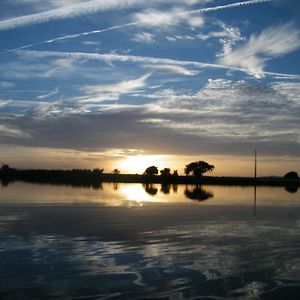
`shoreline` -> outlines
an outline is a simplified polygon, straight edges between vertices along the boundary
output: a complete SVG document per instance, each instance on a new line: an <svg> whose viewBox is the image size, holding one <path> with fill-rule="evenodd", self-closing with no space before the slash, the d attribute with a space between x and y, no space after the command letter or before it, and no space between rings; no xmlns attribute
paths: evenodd
<svg viewBox="0 0 300 300"><path fill-rule="evenodd" d="M251 177L227 177L204 176L200 177L188 176L151 176L135 174L116 174L96 173L90 170L69 170L65 171L61 170L18 170L12 169L5 172L0 172L0 180L3 185L7 185L12 182L19 181L38 183L63 184L78 186L96 186L104 182L121 183L161 184L178 184L207 185L219 185L254 186L289 186L300 187L300 179L287 179L279 177L259 177L255 178Z"/></svg>

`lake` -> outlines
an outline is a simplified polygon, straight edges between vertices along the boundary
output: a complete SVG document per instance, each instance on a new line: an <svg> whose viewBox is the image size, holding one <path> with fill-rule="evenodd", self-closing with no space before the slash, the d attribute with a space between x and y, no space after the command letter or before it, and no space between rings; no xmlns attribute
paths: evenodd
<svg viewBox="0 0 300 300"><path fill-rule="evenodd" d="M182 299L298 299L300 292L300 191L294 188L270 187L246 187L124 184L103 183L97 189L66 186L44 185L15 182L0 188L0 299Z"/></svg>

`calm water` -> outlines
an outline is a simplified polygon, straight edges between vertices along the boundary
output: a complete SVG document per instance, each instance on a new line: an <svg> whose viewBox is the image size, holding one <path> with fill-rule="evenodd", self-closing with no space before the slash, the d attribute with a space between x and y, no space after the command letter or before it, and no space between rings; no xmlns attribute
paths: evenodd
<svg viewBox="0 0 300 300"><path fill-rule="evenodd" d="M298 299L300 292L300 192L293 189L258 187L255 198L254 187L194 186L173 186L129 184L104 184L97 189L79 188L63 186L15 183L0 188L0 299L203 299Z"/></svg>

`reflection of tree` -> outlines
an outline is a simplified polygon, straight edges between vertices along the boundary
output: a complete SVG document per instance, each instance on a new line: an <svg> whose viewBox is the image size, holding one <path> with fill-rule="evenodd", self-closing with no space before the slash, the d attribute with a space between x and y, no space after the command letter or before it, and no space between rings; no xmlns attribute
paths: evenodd
<svg viewBox="0 0 300 300"><path fill-rule="evenodd" d="M170 192L171 185L169 184L163 184L165 183L161 184L161 190L160 191L164 194L169 194Z"/></svg>
<svg viewBox="0 0 300 300"><path fill-rule="evenodd" d="M214 196L214 194L212 192L204 190L202 187L197 185L198 186L193 187L193 189L189 189L186 185L186 188L184 192L184 195L188 198L199 202L204 201L210 198L213 198Z"/></svg>
<svg viewBox="0 0 300 300"><path fill-rule="evenodd" d="M152 184L146 183L148 184L144 184L143 186L145 190L149 195L153 196L157 194L158 190L153 184Z"/></svg>
<svg viewBox="0 0 300 300"><path fill-rule="evenodd" d="M96 182L96 181L91 184L91 185L94 190L103 190L103 187L102 182L98 182L100 181Z"/></svg>
<svg viewBox="0 0 300 300"><path fill-rule="evenodd" d="M5 178L1 178L1 186L3 187L7 187L11 181L9 179Z"/></svg>
<svg viewBox="0 0 300 300"><path fill-rule="evenodd" d="M173 184L172 187L174 193L177 193L178 189L178 185L177 184Z"/></svg>
<svg viewBox="0 0 300 300"><path fill-rule="evenodd" d="M119 187L119 186L118 182L114 182L113 185L113 190L117 191Z"/></svg>
<svg viewBox="0 0 300 300"><path fill-rule="evenodd" d="M298 186L296 185L291 184L289 185L284 186L285 190L290 193L297 193L298 190Z"/></svg>

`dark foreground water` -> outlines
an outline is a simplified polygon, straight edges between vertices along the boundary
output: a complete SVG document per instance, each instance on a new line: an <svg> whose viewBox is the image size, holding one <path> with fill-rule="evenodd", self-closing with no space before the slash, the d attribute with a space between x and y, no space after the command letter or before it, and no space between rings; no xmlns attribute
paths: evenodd
<svg viewBox="0 0 300 300"><path fill-rule="evenodd" d="M126 184L119 185L105 184L98 190L57 186L16 183L0 188L0 299L189 299L300 299L300 203L299 192L290 189L258 187L255 201L253 188L205 186L173 186Z"/></svg>

